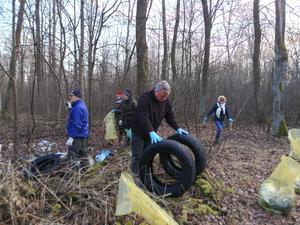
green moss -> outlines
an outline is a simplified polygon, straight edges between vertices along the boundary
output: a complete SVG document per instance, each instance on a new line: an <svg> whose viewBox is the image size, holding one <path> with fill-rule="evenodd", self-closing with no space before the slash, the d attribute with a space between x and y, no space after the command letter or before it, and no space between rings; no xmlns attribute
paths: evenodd
<svg viewBox="0 0 300 225"><path fill-rule="evenodd" d="M285 84L281 83L279 85L279 89L282 93L284 90L284 85Z"/></svg>
<svg viewBox="0 0 300 225"><path fill-rule="evenodd" d="M226 187L225 190L226 193L234 193L234 188L228 187Z"/></svg>
<svg viewBox="0 0 300 225"><path fill-rule="evenodd" d="M185 223L187 223L188 217L188 206L186 205L185 204L182 208L181 212L181 216L180 216L178 221L180 224Z"/></svg>
<svg viewBox="0 0 300 225"><path fill-rule="evenodd" d="M52 208L52 212L56 213L60 211L61 207L61 204L57 203L55 204L50 208Z"/></svg>
<svg viewBox="0 0 300 225"><path fill-rule="evenodd" d="M116 221L115 224L116 225L122 225L120 222Z"/></svg>
<svg viewBox="0 0 300 225"><path fill-rule="evenodd" d="M36 195L36 191L32 185L30 184L32 183L25 183L25 182L20 185L21 190L20 190L22 194L26 195L30 194L28 195L32 195L35 196Z"/></svg>
<svg viewBox="0 0 300 225"><path fill-rule="evenodd" d="M207 215L218 216L218 211L215 210L210 207L209 205L205 204L201 204L196 210L195 208L195 213L198 213L200 215Z"/></svg>
<svg viewBox="0 0 300 225"><path fill-rule="evenodd" d="M103 165L106 165L106 161L104 161L100 163L96 163L91 167L87 169L89 170L85 171L89 174L93 174L99 170Z"/></svg>
<svg viewBox="0 0 300 225"><path fill-rule="evenodd" d="M276 135L278 137L288 136L288 130L287 126L285 122L285 120L281 120L279 128Z"/></svg>
<svg viewBox="0 0 300 225"><path fill-rule="evenodd" d="M202 178L200 178L196 180L196 186L199 186L204 194L207 196L211 196L213 191L213 186L209 183L210 182Z"/></svg>
<svg viewBox="0 0 300 225"><path fill-rule="evenodd" d="M223 189L224 188L224 184L222 180L218 179L214 182L214 185L219 189Z"/></svg>
<svg viewBox="0 0 300 225"><path fill-rule="evenodd" d="M133 220L130 220L126 221L125 225L134 225L134 221Z"/></svg>

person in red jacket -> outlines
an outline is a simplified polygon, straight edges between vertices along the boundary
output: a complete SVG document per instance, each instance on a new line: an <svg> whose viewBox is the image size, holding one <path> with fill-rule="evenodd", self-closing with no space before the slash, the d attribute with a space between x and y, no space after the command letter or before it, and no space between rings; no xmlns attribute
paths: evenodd
<svg viewBox="0 0 300 225"><path fill-rule="evenodd" d="M180 135L184 134L188 134L188 132L179 127L175 119L175 118L170 101L168 97L170 93L170 87L167 81L162 80L157 83L153 89L142 94L139 99L137 105L136 110L132 118L131 126L132 132L132 151L131 168L133 173L137 176L139 169L139 163L143 150L147 145L159 142L163 140L160 136L156 133L163 119L165 119L168 124L177 131Z"/></svg>

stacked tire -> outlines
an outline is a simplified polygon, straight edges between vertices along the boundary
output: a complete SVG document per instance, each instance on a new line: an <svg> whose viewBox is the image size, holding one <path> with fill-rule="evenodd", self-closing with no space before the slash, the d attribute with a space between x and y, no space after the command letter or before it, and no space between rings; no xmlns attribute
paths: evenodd
<svg viewBox="0 0 300 225"><path fill-rule="evenodd" d="M207 165L207 159L205 150L201 143L194 137L190 135L182 135L176 134L161 142L147 146L142 154L139 167L139 175L144 186L149 190L159 195L165 195L173 197L178 197L185 193L193 184L197 176L204 171ZM161 168L156 172L157 163L155 159L158 157ZM167 174L163 177L168 179L161 179L161 174Z"/></svg>

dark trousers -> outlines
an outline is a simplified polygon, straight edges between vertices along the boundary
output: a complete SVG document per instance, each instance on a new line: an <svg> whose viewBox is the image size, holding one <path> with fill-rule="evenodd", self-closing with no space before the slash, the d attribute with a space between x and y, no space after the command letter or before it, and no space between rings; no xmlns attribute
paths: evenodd
<svg viewBox="0 0 300 225"><path fill-rule="evenodd" d="M73 141L72 146L69 147L67 157L68 160L76 160L76 159L80 160L80 166L83 167L87 167L89 164L86 148L87 144L87 139L85 138L73 138Z"/></svg>
<svg viewBox="0 0 300 225"><path fill-rule="evenodd" d="M131 160L131 169L134 175L138 175L139 169L139 165L140 159L144 149L150 144L150 140L145 140L143 139L133 132L132 133L132 146L131 153L132 153Z"/></svg>

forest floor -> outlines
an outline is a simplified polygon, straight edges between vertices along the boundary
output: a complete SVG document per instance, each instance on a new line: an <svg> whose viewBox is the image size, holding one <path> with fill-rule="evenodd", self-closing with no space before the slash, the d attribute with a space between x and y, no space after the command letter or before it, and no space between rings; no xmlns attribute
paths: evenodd
<svg viewBox="0 0 300 225"><path fill-rule="evenodd" d="M221 143L217 145L212 145L213 133L213 124L205 126L201 125L197 127L198 135L208 154L208 166L205 172L183 196L178 198L155 198L156 202L172 215L179 224L197 224L214 225L218 224L239 225L255 225L277 225L300 224L300 196L296 196L295 204L288 216L270 214L258 205L258 194L260 186L272 173L280 161L281 156L289 154L289 143L288 138L275 138L261 128L256 126L237 125L231 130L224 129ZM115 215L116 201L118 189L118 182L121 172L126 171L130 173L130 146L124 147L117 143L110 145L104 142L104 130L102 126L98 125L92 127L92 135L89 140L90 154L93 158L98 149L108 148L116 150L114 155L107 159L105 163L88 175L82 174L73 179L74 175L66 181L61 178L50 176L46 178L42 177L37 181L33 180L27 181L23 179L16 169L13 177L7 168L11 166L8 162L12 149L10 145L11 135L8 128L1 127L0 143L3 145L2 150L0 181L0 209L8 207L7 213L0 212L0 224L27 224L29 220L31 224L139 224L143 223L143 218L133 213L129 215L117 217ZM37 129L35 137L32 142L37 143L45 139L56 144L51 151L66 151L64 144L66 140L63 127L48 124ZM204 194L199 181L203 177L210 182L212 189L209 193ZM21 146L19 150L27 154L26 139L26 128L20 137ZM167 126L163 125L158 132L165 138L174 132ZM29 182L34 194L24 193L25 185L19 182ZM195 128L191 128L190 132L196 136ZM6 189L12 187L13 192ZM19 196L17 200L12 195ZM23 188L16 188L17 184Z"/></svg>

